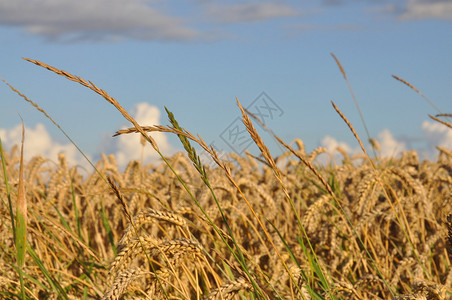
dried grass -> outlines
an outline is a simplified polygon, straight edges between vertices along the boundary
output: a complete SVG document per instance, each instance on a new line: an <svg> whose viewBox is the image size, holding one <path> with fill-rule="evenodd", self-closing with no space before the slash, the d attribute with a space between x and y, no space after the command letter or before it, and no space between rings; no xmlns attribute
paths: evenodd
<svg viewBox="0 0 452 300"><path fill-rule="evenodd" d="M245 111L241 109L244 123L261 152L261 156L231 156L237 164L225 162L200 138L183 129L159 126L149 127L138 125L113 98L90 82L39 62L30 61L89 88L101 95L118 109L135 126L116 134L139 132L158 151L148 132L159 131L180 135L197 144L209 154L218 167L206 167L201 177L194 158L179 154L166 158L167 164L143 165L132 160L124 171L119 170L114 156L104 156L96 163L97 171L84 176L61 155L57 163L38 156L23 165L28 216L27 243L35 254L34 259L26 259L24 263L26 294L33 299L82 298L105 299L128 299L136 297L151 299L230 299L234 298L299 299L451 299L452 289L452 153L450 149L439 147L440 155L436 161L420 160L415 152L406 152L399 158L388 158L344 155L343 164L317 165L315 158L326 150L321 148L307 154L301 140L295 140L297 150L278 139L288 151L278 158L272 157ZM13 298L20 294L20 284L16 264L11 219L7 203L9 187L17 197L20 154L17 147L1 156L6 170L0 174L0 298ZM336 109L365 149L352 126L334 103ZM205 187L208 178L211 189Z"/></svg>
<svg viewBox="0 0 452 300"><path fill-rule="evenodd" d="M29 208L29 243L49 269L58 270L55 276L63 286L73 286L70 295L81 295L86 286L91 296L102 296L102 289L110 293L113 285L107 277L120 271L133 272L132 262L146 263L145 250L159 273L170 267L162 255L162 251L172 264L186 264L184 268L176 267L171 276L181 276L181 282L173 281L173 286L165 284L168 294L180 290L189 298L196 297L196 293L210 297L218 294L219 288L227 291L228 282L234 282L217 263L234 260L198 209L184 194L174 190L179 184L176 178L157 166L135 166L136 172L144 172L148 178L131 184L130 173L120 172L108 157L104 157L100 170L106 176L113 174L128 188L121 188L125 202L130 202L135 195L139 195L131 212L142 239L137 239L115 196L96 172L84 179L67 165L64 156L58 164L51 164L41 158L36 158L24 165L24 173L35 177L26 179ZM438 162L420 161L411 153L409 158L393 159L391 168L384 167L387 160L375 161L376 166L384 171L381 179L400 204L396 208L405 210L410 228L416 237L411 246L399 226L395 215L382 193L367 186L372 173L370 165L365 162L353 168L339 166L334 169L316 168L321 175L328 178L333 170L342 196L343 205L355 229L371 252L390 285L400 294L412 295L417 276L443 287L448 287L452 279L450 263L452 250L451 220L447 223L447 212L452 211L450 175L448 171L452 169L452 157L443 155ZM297 183L285 185L298 208L308 235L317 254L336 283L338 296L356 299L387 299L390 294L383 284L367 284L373 287L370 291L362 288L362 277L376 276L361 249L357 247L344 222L336 218L330 198L305 182L314 180L309 173L300 173L300 166L290 159L281 171L288 178L292 178ZM234 186L219 170L213 169L211 178L217 195L224 208L238 242L251 263L249 267L261 276L265 276L281 295L297 295L289 277L282 281L285 271L272 245L264 238L258 223L248 210L243 208ZM252 168L253 163L244 161L239 165L230 167L231 176L244 173L248 176L236 181L246 198L251 199L256 215L269 217L296 254L304 271L310 270L292 233L298 231L296 222L279 186L264 180L266 171ZM8 211L3 201L1 208L0 237L4 251L0 276L11 279L2 285L4 292L16 290L18 280L9 260L13 257ZM201 180L190 175L194 168L186 161L180 171L185 173L202 206L212 207L212 199L205 194ZM13 179L18 177L17 160L19 153L14 148L7 156L7 173L12 186L18 183ZM114 256L113 249L107 238L109 234L101 221L102 204L113 229L111 235L118 249L118 256L110 263ZM53 298L50 286L26 282L31 294ZM83 260L103 266L92 271L97 275L88 281L80 279L87 270ZM187 252L203 257L199 264L177 259L184 257ZM227 237L227 231L213 207L209 214ZM26 265L27 274L36 278L42 276L28 259ZM200 275L212 290L204 290L191 280ZM72 194L68 188L73 185L80 219L75 219ZM291 263L283 244L275 242L286 262ZM156 291L161 289L155 279L146 283ZM277 242L279 237L270 229L269 234ZM5 187L0 185L0 192L5 200ZM65 227L58 212L62 214L69 227ZM80 233L77 235L77 222L80 222ZM199 242L189 242L190 236ZM413 246L419 254L419 260L415 254ZM154 272L148 265L146 272ZM179 162L187 158L177 157Z"/></svg>

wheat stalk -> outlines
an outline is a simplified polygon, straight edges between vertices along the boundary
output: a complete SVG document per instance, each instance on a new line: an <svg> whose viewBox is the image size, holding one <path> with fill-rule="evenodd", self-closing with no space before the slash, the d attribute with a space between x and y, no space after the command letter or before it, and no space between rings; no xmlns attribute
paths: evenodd
<svg viewBox="0 0 452 300"><path fill-rule="evenodd" d="M123 271L119 274L115 279L113 283L105 293L101 299L102 300L116 300L120 298L127 289L132 282L138 278L151 273L148 271L146 271L139 268L134 268Z"/></svg>
<svg viewBox="0 0 452 300"><path fill-rule="evenodd" d="M134 228L139 229L143 224L151 223L155 220L162 220L182 227L186 225L185 219L181 217L176 214L169 212L158 211L148 208L141 211L136 215L133 218L132 222L130 222L125 231L123 235L118 243L118 252L129 243L133 236L135 232Z"/></svg>
<svg viewBox="0 0 452 300"><path fill-rule="evenodd" d="M148 253L150 257L156 257L158 254L163 253L168 257L176 259L182 256L193 255L197 257L203 257L201 249L197 242L186 239L176 239L159 243L159 241L152 237L148 236L140 236L140 237L132 240L126 245L121 250L115 258L110 267L110 273L114 274L127 267L130 262L139 254L144 252Z"/></svg>

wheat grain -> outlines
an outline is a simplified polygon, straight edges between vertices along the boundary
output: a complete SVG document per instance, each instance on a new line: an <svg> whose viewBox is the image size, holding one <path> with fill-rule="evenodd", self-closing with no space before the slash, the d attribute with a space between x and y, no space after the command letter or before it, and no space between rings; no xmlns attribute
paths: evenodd
<svg viewBox="0 0 452 300"><path fill-rule="evenodd" d="M139 229L142 225L153 222L155 220L160 220L168 222L182 227L186 225L185 219L181 217L176 214L170 212L158 211L148 208L141 211L133 217L133 221L129 224L119 242L118 243L118 251L128 244L132 238L134 234L134 228Z"/></svg>
<svg viewBox="0 0 452 300"><path fill-rule="evenodd" d="M162 253L166 256L176 259L182 256L193 255L197 257L203 257L201 250L197 242L185 239L176 239L159 243L159 241L152 237L148 236L140 236L139 238L131 240L126 246L124 246L115 258L110 267L110 273L114 274L128 266L129 264L136 256L145 252L152 257L155 257Z"/></svg>
<svg viewBox="0 0 452 300"><path fill-rule="evenodd" d="M206 299L207 300L218 300L223 299L225 300L232 299L238 292L243 291L248 291L252 289L253 288L250 282L243 277L240 277L235 280L224 284L218 289L213 290L210 294Z"/></svg>
<svg viewBox="0 0 452 300"><path fill-rule="evenodd" d="M133 268L124 271L119 274L115 279L113 283L110 287L105 293L101 299L102 300L115 300L119 299L130 284L130 283L138 278L150 273L150 272L143 270L139 268Z"/></svg>

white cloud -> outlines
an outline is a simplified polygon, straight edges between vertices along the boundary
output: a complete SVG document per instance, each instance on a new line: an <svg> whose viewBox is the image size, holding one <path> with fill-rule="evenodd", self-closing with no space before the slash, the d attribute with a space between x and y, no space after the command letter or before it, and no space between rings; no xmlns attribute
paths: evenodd
<svg viewBox="0 0 452 300"><path fill-rule="evenodd" d="M114 138L113 145L110 149L102 149L103 152L109 152L115 154L119 166L122 167L126 166L131 160L137 160L141 161L142 157L144 163L149 163L155 161L160 158L157 152L147 142L144 147L141 144L141 135L137 133L132 134L124 134ZM140 103L135 105L131 111L131 114L140 125L145 126L160 125L160 111L158 108L147 103ZM172 154L174 151L169 143L166 134L156 132L151 134L152 138L154 139L162 153L166 156Z"/></svg>
<svg viewBox="0 0 452 300"><path fill-rule="evenodd" d="M452 150L452 130L449 128L437 122L424 121L421 125L422 134L423 134L422 138L417 139L415 150L419 152L421 156L429 159L434 160L438 152L435 146L441 146ZM411 149L408 145L409 139L403 138L395 138L388 128L379 132L376 139L380 147L379 154L383 157L398 157L402 153ZM320 142L320 146L326 148L330 154L334 155L335 159L340 158L340 156L337 152L337 147L341 148L350 155L361 153L360 147L352 148L349 144L335 139L329 136L325 136ZM370 145L365 145L368 151L370 149Z"/></svg>
<svg viewBox="0 0 452 300"><path fill-rule="evenodd" d="M76 1L70 0L41 0L37 1L23 0L0 0L0 24L25 28L28 33L44 36L49 39L61 41L84 40L116 40L126 38L150 40L192 40L200 36L199 32L184 25L180 19L166 15L150 7L149 1L139 0L80 0Z"/></svg>
<svg viewBox="0 0 452 300"><path fill-rule="evenodd" d="M430 147L431 148L435 146L442 146L447 148L452 149L452 130L446 126L437 122L424 121L421 125L421 128L427 140Z"/></svg>
<svg viewBox="0 0 452 300"><path fill-rule="evenodd" d="M283 17L290 17L300 14L291 7L281 3L259 2L254 3L248 3L228 5L211 5L207 6L205 12L210 19L220 22L227 23L259 21Z"/></svg>
<svg viewBox="0 0 452 300"><path fill-rule="evenodd" d="M359 148L356 148L352 149L352 147L346 143L345 142L341 142L332 137L327 135L320 142L320 146L326 148L329 153L333 153L333 152L337 151L338 148L341 148L346 152L350 154L355 154L360 152Z"/></svg>
<svg viewBox="0 0 452 300"><path fill-rule="evenodd" d="M69 165L80 164L86 167L88 164L81 154L76 150L75 146L69 143L67 144L62 144L54 141L43 124L39 123L33 128L29 127L25 127L24 156L24 160L27 161L36 155L40 155L45 158L57 162L58 160L58 154L64 153L69 164ZM22 125L20 124L10 129L6 129L0 128L0 136L5 149L10 150L15 145L20 145L22 136Z"/></svg>
<svg viewBox="0 0 452 300"><path fill-rule="evenodd" d="M398 17L402 20L409 20L432 19L437 19L452 20L452 1L448 0L408 0L405 6L403 13Z"/></svg>
<svg viewBox="0 0 452 300"><path fill-rule="evenodd" d="M88 163L71 143L63 144L58 142L53 139L43 124L38 123L34 128L28 127L25 128L25 135L24 158L27 161L36 155L40 155L57 163L59 153L64 153L69 164L72 165L78 164L91 170ZM106 153L115 155L119 167L125 167L132 160L136 160L140 161L143 157L143 163L148 163L156 161L160 157L152 147L146 143L144 147L140 144L141 135L137 134L128 134L109 139L110 142L102 143L100 150ZM146 103L139 103L132 108L131 113L139 124L145 126L159 124L160 114L159 109ZM22 129L21 124L9 129L0 128L0 138L5 149L9 150L15 145L20 145ZM162 133L151 133L152 138L155 140L161 152L166 156L174 154L174 150L169 143L166 135ZM88 155L91 161L90 155Z"/></svg>
<svg viewBox="0 0 452 300"><path fill-rule="evenodd" d="M407 146L405 142L396 139L388 129L385 129L379 133L378 136L378 142L380 145L380 155L384 157L395 157L404 152L407 150Z"/></svg>
<svg viewBox="0 0 452 300"><path fill-rule="evenodd" d="M317 163L324 164L328 163L330 159L334 159L334 161L338 162L342 160L344 156L338 151L338 147L339 148L345 151L348 155L352 155L361 153L361 149L357 145L354 149L348 144L346 142L340 141L332 137L327 135L320 142L320 146L326 149L328 154L330 155L329 157L325 156L319 156L316 160Z"/></svg>
<svg viewBox="0 0 452 300"><path fill-rule="evenodd" d="M383 129L378 135L377 140L380 146L380 155L384 157L394 157L407 150L406 144L402 141L397 140L388 129ZM320 141L320 145L328 150L329 153L338 156L337 148L341 148L350 155L358 154L363 152L359 146L351 147L348 143L339 141L332 137L326 136ZM366 146L367 150L371 148Z"/></svg>

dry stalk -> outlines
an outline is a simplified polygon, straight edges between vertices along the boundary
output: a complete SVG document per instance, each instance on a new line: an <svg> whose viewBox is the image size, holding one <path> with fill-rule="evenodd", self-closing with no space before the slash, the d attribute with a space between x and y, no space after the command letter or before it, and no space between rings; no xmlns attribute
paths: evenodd
<svg viewBox="0 0 452 300"><path fill-rule="evenodd" d="M227 300L232 299L235 295L241 291L251 291L253 288L252 284L246 279L244 277L240 277L235 280L224 284L218 289L213 290L210 294L206 299L207 300Z"/></svg>
<svg viewBox="0 0 452 300"><path fill-rule="evenodd" d="M176 239L164 242L158 243L158 241L152 237L148 236L142 236L138 238L131 240L130 243L123 247L120 253L115 258L110 267L110 273L114 274L123 269L126 268L133 259L144 251L149 254L150 257L156 257L162 252L168 257L175 259L185 255L192 255L203 258L202 251L197 242L185 239Z"/></svg>
<svg viewBox="0 0 452 300"><path fill-rule="evenodd" d="M120 298L127 289L132 282L138 278L151 273L148 271L146 271L139 268L134 268L123 271L119 274L115 279L113 283L105 293L101 299L102 300L116 300Z"/></svg>
<svg viewBox="0 0 452 300"><path fill-rule="evenodd" d="M92 90L102 96L106 100L114 106L127 120L131 122L134 126L142 135L152 146L157 152L160 152L156 143L153 138L149 136L144 132L142 128L129 114L119 103L117 100L112 97L106 92L95 85L91 81L86 81L78 76L73 75L68 72L61 70L36 60L26 58L22 58L25 60L47 69L70 80L78 83Z"/></svg>
<svg viewBox="0 0 452 300"><path fill-rule="evenodd" d="M172 212L157 211L153 209L148 208L141 211L133 217L132 223L129 224L119 242L118 243L118 251L120 251L122 247L126 246L130 241L134 235L135 231L134 228L139 229L143 224L151 223L155 220L160 220L168 222L182 227L186 225L185 219L176 214L170 213Z"/></svg>

